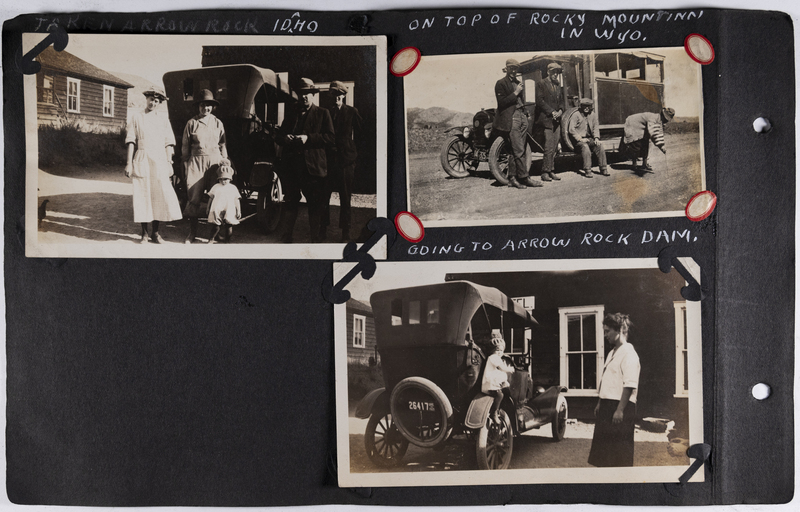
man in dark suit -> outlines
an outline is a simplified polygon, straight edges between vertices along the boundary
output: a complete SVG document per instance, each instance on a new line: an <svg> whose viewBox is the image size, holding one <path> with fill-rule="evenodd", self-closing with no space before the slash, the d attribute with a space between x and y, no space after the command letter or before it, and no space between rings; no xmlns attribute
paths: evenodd
<svg viewBox="0 0 800 512"><path fill-rule="evenodd" d="M276 141L284 147L282 157L285 166L281 178L284 191L285 213L283 221L284 229L280 241L286 243L293 242L293 231L297 216L301 193L306 197L312 244L319 241L320 224L324 206L325 179L328 171L326 148L334 144L334 128L328 111L313 104L311 99L319 90L311 79L302 78L296 91L300 98L296 108L289 112L278 132Z"/></svg>
<svg viewBox="0 0 800 512"><path fill-rule="evenodd" d="M508 162L508 186L523 189L529 187L541 187L541 183L532 181L529 176L529 170L525 164L525 151L528 122L528 116L524 106L523 94L524 89L517 77L519 62L514 59L507 59L504 71L507 75L495 84L495 92L497 103L497 111L494 122L494 128L500 131L511 151Z"/></svg>
<svg viewBox="0 0 800 512"><path fill-rule="evenodd" d="M327 237L327 227L330 223L330 197L333 190L338 190L340 195L340 210L339 227L341 231L341 242L350 242L351 212L351 200L357 155L357 141L361 138L362 119L357 109L346 104L345 99L348 91L346 85L339 81L333 81L330 85L330 93L334 96L335 104L330 110L335 132L335 145L328 150L329 174L327 180L323 202L324 206L319 237L324 241Z"/></svg>
<svg viewBox="0 0 800 512"><path fill-rule="evenodd" d="M547 65L547 77L536 84L535 122L538 128L544 130L545 143L542 168L542 181L561 180L553 173L554 167L554 158L558 142L561 136L561 122L560 118L565 109L564 102L563 89L559 82L559 76L562 72L561 66L555 62Z"/></svg>

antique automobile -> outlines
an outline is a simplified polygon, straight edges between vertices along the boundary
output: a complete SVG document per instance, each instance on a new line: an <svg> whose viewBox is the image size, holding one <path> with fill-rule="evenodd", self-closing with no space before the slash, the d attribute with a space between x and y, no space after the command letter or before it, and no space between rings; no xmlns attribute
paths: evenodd
<svg viewBox="0 0 800 512"><path fill-rule="evenodd" d="M566 388L554 386L546 390L534 385L529 371L531 364L530 328L538 324L527 310L496 289L462 281L375 292L371 297L377 340L385 387L370 391L357 406L356 417L369 419L365 434L365 449L371 461L382 468L400 465L410 443L425 448L439 448L448 442L461 442L474 447L479 469L506 469L511 461L514 438L524 432L551 423L553 440L559 441L564 438L567 416ZM486 358L492 353L491 332L502 334L512 347L520 346L519 352L508 355L517 370L509 376L510 397L503 400L500 411L500 425L489 418L493 397L480 392Z"/></svg>
<svg viewBox="0 0 800 512"><path fill-rule="evenodd" d="M163 80L169 101L168 106L170 121L177 141L176 153L180 155L184 126L198 111L195 100L203 89L210 89L220 104L213 112L224 124L228 154L235 171L233 182L239 188L242 199L242 214L244 218L254 216L266 232L272 232L279 224L283 197L280 179L276 171L280 152L271 135L282 121L285 104L298 100L296 94L292 92L285 80L273 71L247 64L206 67L165 73ZM217 179L209 173L206 177L207 189ZM176 168L175 176L183 176L182 169ZM175 166L180 166L179 158Z"/></svg>
<svg viewBox="0 0 800 512"><path fill-rule="evenodd" d="M522 62L519 71L524 90L525 109L530 114L525 159L528 169L533 159L531 153L544 153L544 137L534 124L535 94L536 82L546 76L547 65L553 62L562 65L563 104L567 106L562 123L577 112L576 107L580 98L593 98L600 126L601 139L607 151L616 151L627 116L642 112L659 112L664 102L664 56L642 51L624 52L592 52L575 55L542 55ZM475 173L482 162L487 162L494 178L501 184L508 184L507 172L509 149L504 138L492 126L497 109L481 109L474 117L472 126L460 126L445 130L450 135L441 147L440 162L446 173L456 178L463 178ZM574 149L566 131L562 130L560 149L555 157L575 155Z"/></svg>

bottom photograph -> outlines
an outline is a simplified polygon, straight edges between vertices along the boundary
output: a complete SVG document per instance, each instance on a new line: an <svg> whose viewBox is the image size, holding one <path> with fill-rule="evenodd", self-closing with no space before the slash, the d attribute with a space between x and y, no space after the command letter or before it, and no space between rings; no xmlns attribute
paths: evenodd
<svg viewBox="0 0 800 512"><path fill-rule="evenodd" d="M703 442L701 334L700 302L687 301L680 293L686 282L678 272L661 273L656 259L378 263L375 275L369 281L358 278L347 285L352 298L335 307L336 399L339 485L344 487L507 484L520 483L598 483L675 482L690 466L687 447ZM683 264L700 283L700 268L689 258ZM346 274L352 265L334 264L334 276ZM703 481L703 471L697 471L690 481Z"/></svg>

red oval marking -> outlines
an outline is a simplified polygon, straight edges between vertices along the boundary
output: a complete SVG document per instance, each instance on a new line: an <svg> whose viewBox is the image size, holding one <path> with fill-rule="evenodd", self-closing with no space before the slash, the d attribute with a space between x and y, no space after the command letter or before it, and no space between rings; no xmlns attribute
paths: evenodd
<svg viewBox="0 0 800 512"><path fill-rule="evenodd" d="M711 64L715 57L715 52L712 44L707 38L699 34L694 33L689 35L685 38L684 45L685 50L690 57L697 62L703 65Z"/></svg>
<svg viewBox="0 0 800 512"><path fill-rule="evenodd" d="M421 59L421 53L416 47L406 47L397 52L393 57L390 64L390 72L397 77L402 77L411 73L418 65Z"/></svg>
<svg viewBox="0 0 800 512"><path fill-rule="evenodd" d="M706 218L714 211L717 201L717 197L712 191L703 191L696 194L689 200L685 209L686 217L690 220L696 222Z"/></svg>
<svg viewBox="0 0 800 512"><path fill-rule="evenodd" d="M420 241L424 238L424 227L421 221L412 213L405 211L400 211L395 218L395 225L398 232L405 239L412 243L416 243Z"/></svg>

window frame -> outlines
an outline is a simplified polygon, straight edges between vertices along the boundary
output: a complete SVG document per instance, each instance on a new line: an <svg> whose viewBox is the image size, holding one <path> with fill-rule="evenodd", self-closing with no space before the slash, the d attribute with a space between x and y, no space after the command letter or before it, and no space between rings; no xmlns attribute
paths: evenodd
<svg viewBox="0 0 800 512"><path fill-rule="evenodd" d="M39 89L43 92L39 96L43 99L41 100L37 99L38 103L49 105L56 105L55 94L55 77L56 76L42 73L42 84ZM46 101L44 98L45 94L44 93L45 91L49 91L50 101ZM45 84L48 79L50 83L50 87L45 87Z"/></svg>
<svg viewBox="0 0 800 512"><path fill-rule="evenodd" d="M103 117L114 117L114 107L115 91L115 87L110 85L103 85ZM110 98L108 103L110 107L109 109L109 113L106 113L106 93L108 90L110 93Z"/></svg>
<svg viewBox="0 0 800 512"><path fill-rule="evenodd" d="M81 81L82 80L70 77L67 77L67 91L66 89L67 104L66 108L68 113L80 113L80 97ZM74 96L70 94L70 84L75 84L76 91ZM73 96L75 99L75 108L70 107L71 103L70 100Z"/></svg>
<svg viewBox="0 0 800 512"><path fill-rule="evenodd" d="M353 348L366 348L366 316L353 313L352 343ZM361 328L357 330L357 321L361 323ZM360 333L360 345L357 338Z"/></svg>
<svg viewBox="0 0 800 512"><path fill-rule="evenodd" d="M688 314L686 301L673 301L674 310L675 332L675 392L673 396L676 398L689 398L688 376L685 372L689 362L688 339ZM684 366L684 353L685 355L686 366ZM683 382L686 382L686 387L683 386Z"/></svg>
<svg viewBox="0 0 800 512"><path fill-rule="evenodd" d="M603 371L605 354L603 329L604 305L592 305L590 306L575 306L558 308L559 316L559 359L560 363L559 376L559 384L568 389L564 396L599 397L599 386ZM568 316L579 314L595 314L595 351L585 351L568 351ZM568 354L573 353L595 353L596 375L595 389L579 389L569 388L569 367Z"/></svg>

